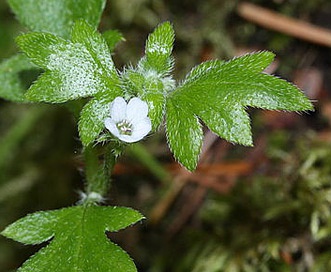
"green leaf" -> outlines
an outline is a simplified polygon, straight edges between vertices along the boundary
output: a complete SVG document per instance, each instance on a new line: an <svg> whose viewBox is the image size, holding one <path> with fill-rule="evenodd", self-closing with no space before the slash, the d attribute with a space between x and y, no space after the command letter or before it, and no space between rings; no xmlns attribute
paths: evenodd
<svg viewBox="0 0 331 272"><path fill-rule="evenodd" d="M253 146L251 131L250 120L248 115L240 104L233 104L227 105L221 103L217 105L210 103L210 106L206 108L201 107L201 101L200 104L196 103L192 106L196 108L196 113L211 131L230 142L236 143L248 146Z"/></svg>
<svg viewBox="0 0 331 272"><path fill-rule="evenodd" d="M268 52L252 53L226 62L218 61L211 61L203 63L192 69L182 84L167 97L167 134L169 145L177 160L190 170L194 169L198 154L198 137L194 137L189 129L190 121L196 126L194 119L199 118L216 134L228 141L245 145L252 145L250 121L245 109L247 106L273 110L302 111L313 110L312 104L298 88L286 81L273 76L261 73L272 60L274 55ZM187 155L183 154L189 150L190 145L193 151ZM171 111L176 111L172 105L176 105L177 114ZM181 145L187 145L184 152ZM177 131L172 128L175 124ZM174 120L179 118L180 122Z"/></svg>
<svg viewBox="0 0 331 272"><path fill-rule="evenodd" d="M103 130L105 126L104 121L110 114L110 103L118 96L122 96L122 91L118 88L117 93L113 92L113 97L98 97L91 100L86 104L81 112L80 119L78 125L80 138L84 146L87 146L93 142Z"/></svg>
<svg viewBox="0 0 331 272"><path fill-rule="evenodd" d="M30 88L27 93L28 100L36 101L41 101L55 103L60 103L80 98L91 96L97 93L105 93L112 89L118 77L107 45L101 34L97 33L93 28L83 21L77 21L72 30L72 42L67 41L48 33L29 33L18 37L17 42L20 47L34 63L47 70Z"/></svg>
<svg viewBox="0 0 331 272"><path fill-rule="evenodd" d="M30 63L26 56L20 54L12 57L4 61L0 65L0 83L1 81L0 90L0 97L13 102L28 102L25 97L24 94L32 80L37 76L38 72L35 66Z"/></svg>
<svg viewBox="0 0 331 272"><path fill-rule="evenodd" d="M84 45L87 49L93 58L96 63L102 68L105 75L110 76L113 74L115 68L113 62L111 58L110 51L106 41L103 36L90 26L83 20L78 20L73 27L71 39L74 44L76 43Z"/></svg>
<svg viewBox="0 0 331 272"><path fill-rule="evenodd" d="M146 43L145 52L145 56L140 62L139 66L146 70L153 70L162 75L167 75L172 70L173 66L173 60L171 56L175 36L174 31L172 25L168 22L159 25L149 36Z"/></svg>
<svg viewBox="0 0 331 272"><path fill-rule="evenodd" d="M104 9L107 0L46 0L9 0L10 7L14 12L21 23L33 31L47 32L61 36L64 38L69 38L74 22L79 19L83 19L94 27L97 27L100 21L101 15Z"/></svg>
<svg viewBox="0 0 331 272"><path fill-rule="evenodd" d="M82 205L53 211L39 212L28 215L7 227L2 233L2 235L25 244L39 244L53 238L50 243L25 262L19 270L23 272L53 271L64 272L89 271L126 272L137 271L133 262L129 256L121 248L110 241L105 234L106 231L117 231L135 223L143 219L142 215L136 211L129 208L121 207L104 207L92 205Z"/></svg>
<svg viewBox="0 0 331 272"><path fill-rule="evenodd" d="M196 117L192 111L185 103L185 102L174 99L168 99L166 107L166 111L167 127L166 125L168 143L176 159L189 170L192 171L195 169L198 161L198 157L200 153L202 144L203 136L202 128L197 117Z"/></svg>
<svg viewBox="0 0 331 272"><path fill-rule="evenodd" d="M216 76L218 76L218 71L222 70L223 72L227 66L229 70L236 69L241 67L246 70L250 70L252 72L262 72L273 60L275 56L272 52L263 51L258 53L244 55L240 57L235 58L227 63L221 60L215 60L207 61L198 65L191 70L188 74L185 80L185 83L194 82L194 80L199 79L201 80L204 76L209 77L212 71L216 72Z"/></svg>
<svg viewBox="0 0 331 272"><path fill-rule="evenodd" d="M52 34L46 33L29 33L18 37L17 42L20 47L34 63L46 70L39 78L29 89L26 95L31 101L39 101L55 103L60 103L81 98L95 96L84 108L81 113L81 117L79 123L79 130L82 141L84 145L88 145L96 139L104 127L104 120L109 114L109 104L118 96L123 96L123 92L120 87L119 77L114 66L107 43L101 34L82 20L78 20L73 27L71 35L71 41L67 41Z"/></svg>
<svg viewBox="0 0 331 272"><path fill-rule="evenodd" d="M20 48L29 58L33 63L39 66L44 69L46 69L49 62L49 57L58 53L57 47L60 47L63 52L67 46L68 48L69 44L66 40L49 33L45 33L31 32L33 33L24 34L16 37L16 43Z"/></svg>
<svg viewBox="0 0 331 272"><path fill-rule="evenodd" d="M128 70L124 73L122 75L123 88L125 89L127 93L131 95L140 97L143 101L147 102L149 107L149 111L148 115L152 122L154 132L160 125L163 119L164 113L165 99L166 87L167 78L163 78L159 76L156 72L150 72L142 71L138 69L138 71L134 70Z"/></svg>
<svg viewBox="0 0 331 272"><path fill-rule="evenodd" d="M205 71L200 74L196 73L194 80L189 76L187 80L175 91L190 100L201 101L206 100L207 104L216 104L223 103L228 104L235 103L244 106L256 107L273 110L287 110L292 111L313 110L312 104L298 88L286 81L273 76L259 72L266 67L266 63L261 62L261 56L265 55L265 52L246 55L224 63L215 64L208 66L204 63L193 69L205 68ZM206 90L208 90L208 95L205 94ZM259 69L258 65L263 67ZM265 58L268 59L268 54Z"/></svg>
<svg viewBox="0 0 331 272"><path fill-rule="evenodd" d="M198 65L191 70L187 75L184 82L187 84L205 76L209 74L207 73L212 69L220 69L222 66L224 62L220 60L210 60L212 61L207 61Z"/></svg>
<svg viewBox="0 0 331 272"><path fill-rule="evenodd" d="M163 120L164 113L165 97L163 93L161 92L149 92L147 91L140 95L140 96L142 100L147 102L148 103L149 111L148 115L152 122L152 130L155 131L159 128L160 125Z"/></svg>

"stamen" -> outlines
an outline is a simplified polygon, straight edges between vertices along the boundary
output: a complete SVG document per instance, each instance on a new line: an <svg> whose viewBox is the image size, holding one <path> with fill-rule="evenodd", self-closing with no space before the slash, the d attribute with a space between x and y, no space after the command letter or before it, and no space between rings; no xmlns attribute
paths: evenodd
<svg viewBox="0 0 331 272"><path fill-rule="evenodd" d="M117 127L120 133L120 134L125 135L131 136L132 134L132 124L130 123L126 120L122 120L122 121L116 124Z"/></svg>

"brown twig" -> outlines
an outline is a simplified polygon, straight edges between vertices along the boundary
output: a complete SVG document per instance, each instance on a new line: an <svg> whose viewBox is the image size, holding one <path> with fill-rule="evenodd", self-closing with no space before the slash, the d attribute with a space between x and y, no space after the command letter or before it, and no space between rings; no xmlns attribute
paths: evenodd
<svg viewBox="0 0 331 272"><path fill-rule="evenodd" d="M272 11L247 2L243 2L238 5L237 10L238 14L249 21L251 21L264 27L284 33L294 37L318 44L326 46L331 47L331 30L316 26L312 24L285 16Z"/></svg>
<svg viewBox="0 0 331 272"><path fill-rule="evenodd" d="M196 210L198 210L201 205L202 204L207 192L207 187L198 186L193 189L193 190L188 198L190 202L185 205L181 205L181 209L179 212L180 216L177 216L169 227L167 231L168 237L172 237L173 236L180 231L185 223L189 220ZM193 195L194 197L191 196Z"/></svg>
<svg viewBox="0 0 331 272"><path fill-rule="evenodd" d="M156 204L151 211L149 215L149 222L154 225L161 221L161 220L164 216L186 183L187 178L190 174L189 172L184 169L183 169L181 173L175 177L173 181L170 185L170 186L162 197Z"/></svg>

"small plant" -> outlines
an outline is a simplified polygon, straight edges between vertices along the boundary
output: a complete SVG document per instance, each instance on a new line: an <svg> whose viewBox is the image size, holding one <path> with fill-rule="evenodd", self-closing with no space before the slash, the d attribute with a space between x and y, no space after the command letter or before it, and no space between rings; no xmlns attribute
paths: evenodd
<svg viewBox="0 0 331 272"><path fill-rule="evenodd" d="M104 206L99 205L105 200L110 183L110 176L117 159L129 144L136 142L157 131L165 119L166 133L169 146L177 161L192 172L196 167L203 140L202 124L227 141L252 146L250 120L245 108L252 107L274 110L301 111L313 110L311 102L293 84L262 72L273 61L274 54L266 51L246 55L227 61L216 60L205 62L193 68L181 82L176 82L172 76L174 65L172 52L175 34L170 22L161 23L148 37L145 48L145 54L135 66L127 66L121 71L117 70L110 56L117 43L123 39L117 31L111 30L101 34L96 30L106 1L72 0L9 0L9 4L19 20L32 31L17 37L16 42L23 54L19 54L4 62L0 67L3 79L0 94L3 98L16 102L33 103L65 103L68 108L78 109L78 127L85 163L86 187L77 205L59 210L39 212L25 216L2 231L2 235L25 244L39 244L48 240L50 244L43 248L23 264L19 271L137 271L134 263L126 253L106 237L105 231L115 232L145 218L132 208ZM18 75L22 70L42 70L39 77L25 92Z"/></svg>

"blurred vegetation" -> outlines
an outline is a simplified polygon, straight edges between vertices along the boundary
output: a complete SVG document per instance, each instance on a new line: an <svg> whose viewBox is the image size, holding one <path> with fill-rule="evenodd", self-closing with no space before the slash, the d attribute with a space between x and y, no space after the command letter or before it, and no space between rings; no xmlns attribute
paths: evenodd
<svg viewBox="0 0 331 272"><path fill-rule="evenodd" d="M319 142L312 133L297 137L293 144L284 130L269 136L266 153L269 163L263 174L257 174L253 177L240 179L230 193L225 195L210 194L206 199L192 225L188 227L161 252L156 267L153 271L298 271L331 271L330 250L331 219L330 215L331 193L330 179L331 171L331 143Z"/></svg>
<svg viewBox="0 0 331 272"><path fill-rule="evenodd" d="M183 215L178 211L195 200L192 189L204 185L187 182L177 195L169 210L158 224L153 224L147 220L142 224L112 235L113 239L127 250L135 260L140 271L208 271L331 271L331 206L331 165L330 116L322 114L330 99L330 88L326 79L321 103L316 103L316 113L299 117L288 126L279 124L287 122L287 115L272 119L264 117L260 111L253 111L256 148L227 146L226 151L217 148L224 143L219 139L215 144L214 152L225 153L221 160L226 162L253 160L252 153L256 152L259 158L251 171L241 178L235 175L233 189L222 194L210 189L196 210L176 233L169 231L178 217ZM109 0L100 28L103 32L110 28L120 30L126 39L116 50L114 58L119 68L127 63L134 63L142 54L145 39L152 28L161 21L170 20L174 25L176 33L175 55L176 59L176 76L180 79L192 66L211 58L229 59L242 49L274 51L280 59L277 73L291 80L296 69L315 67L323 74L329 73L330 49L317 46L259 27L241 19L235 12L237 1L224 0L184 1L166 0ZM15 104L2 100L0 106L0 229L29 212L58 208L74 204L78 199L78 192L83 187L82 161L79 155L81 147L77 137L76 121L68 110L61 106ZM110 204L131 206L142 211L148 219L153 209L170 189L178 174L165 166L174 163L167 149L164 136L160 133L128 152L117 169L109 199ZM327 0L280 0L268 1L256 0L252 2L293 17L316 23L322 26L330 25L331 3ZM0 59L6 59L17 51L13 38L24 30L15 20L5 1L0 1ZM18 267L36 248L19 245L0 236L0 271L9 271Z"/></svg>

